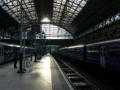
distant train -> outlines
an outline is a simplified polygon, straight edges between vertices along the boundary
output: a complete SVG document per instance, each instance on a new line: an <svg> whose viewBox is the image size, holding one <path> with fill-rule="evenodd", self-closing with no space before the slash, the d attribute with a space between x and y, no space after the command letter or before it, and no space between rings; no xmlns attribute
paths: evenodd
<svg viewBox="0 0 120 90"><path fill-rule="evenodd" d="M19 53L20 47L19 45L10 44L4 43L0 43L0 64L6 63L12 61L13 59L13 55L15 50L17 50ZM27 55L29 51L29 53L32 52L32 49L27 47L25 47L27 53Z"/></svg>
<svg viewBox="0 0 120 90"><path fill-rule="evenodd" d="M67 56L73 59L74 60L79 60L89 63L96 65L109 70L120 71L120 39L115 39L117 40L103 41L105 42L94 43L86 45L79 45L68 47L62 48L59 50L59 54L64 55L62 56Z"/></svg>

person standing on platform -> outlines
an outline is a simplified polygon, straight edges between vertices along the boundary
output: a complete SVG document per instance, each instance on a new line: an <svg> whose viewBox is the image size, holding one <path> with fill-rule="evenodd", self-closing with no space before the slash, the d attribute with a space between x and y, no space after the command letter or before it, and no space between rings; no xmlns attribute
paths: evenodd
<svg viewBox="0 0 120 90"><path fill-rule="evenodd" d="M37 62L37 51L35 51L34 55L35 53L35 61L33 62Z"/></svg>
<svg viewBox="0 0 120 90"><path fill-rule="evenodd" d="M14 56L13 54L14 63L14 67L16 70L17 66L18 56L18 54L17 50L14 50Z"/></svg>

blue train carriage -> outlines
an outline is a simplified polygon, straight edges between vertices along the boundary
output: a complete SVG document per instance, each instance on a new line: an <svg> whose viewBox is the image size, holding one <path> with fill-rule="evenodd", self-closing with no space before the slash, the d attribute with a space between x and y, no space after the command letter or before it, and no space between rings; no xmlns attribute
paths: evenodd
<svg viewBox="0 0 120 90"><path fill-rule="evenodd" d="M4 62L7 62L13 60L13 48L12 48L8 46L3 46L4 48Z"/></svg>
<svg viewBox="0 0 120 90"><path fill-rule="evenodd" d="M117 40L113 40L96 43L90 44L89 43L86 47L86 53L87 51L86 56L86 58L88 62L93 63L97 65L99 65L103 68L110 69L108 70L120 71L120 39L115 39Z"/></svg>
<svg viewBox="0 0 120 90"><path fill-rule="evenodd" d="M85 52L85 48L84 47L86 46L82 45L74 45L76 46L71 46L63 48L62 47L63 52L61 52L65 55L63 56L66 56L74 60L84 60L85 55L84 57L85 53L84 55Z"/></svg>
<svg viewBox="0 0 120 90"><path fill-rule="evenodd" d="M0 46L0 64L6 63L13 60L14 58L14 53L16 50L19 54L20 46L20 45L11 44L3 43L1 41ZM30 57L30 56L34 49L29 47L25 47L26 52L25 50L26 54L26 56L29 57Z"/></svg>
<svg viewBox="0 0 120 90"><path fill-rule="evenodd" d="M76 46L67 47L72 51L70 52L73 57L74 60L79 60L83 61L85 56L84 55L85 50L84 49L84 45L74 45Z"/></svg>
<svg viewBox="0 0 120 90"><path fill-rule="evenodd" d="M66 55L66 48L60 48L58 52L56 53L59 55Z"/></svg>
<svg viewBox="0 0 120 90"><path fill-rule="evenodd" d="M2 64L5 63L10 60L10 58L7 58L7 55L6 54L9 53L9 51L12 51L8 49L6 52L6 47L8 47L8 45L6 43L3 43L2 42L0 43L0 64ZM8 50L9 50L9 51ZM7 59L6 58L7 58Z"/></svg>
<svg viewBox="0 0 120 90"><path fill-rule="evenodd" d="M100 45L98 44L89 44L87 45L86 46L86 62L94 64L100 66Z"/></svg>
<svg viewBox="0 0 120 90"><path fill-rule="evenodd" d="M18 51L20 46L19 45L9 44L4 44L3 48L4 50L3 49L4 61L5 63L13 60L14 57L13 57L15 49L17 51Z"/></svg>
<svg viewBox="0 0 120 90"><path fill-rule="evenodd" d="M107 68L111 70L120 71L120 39L115 39L117 40L113 40L105 42L105 46L102 47L105 48L106 52L104 56L103 54L103 56L101 59L101 65L102 63L106 65L106 69ZM102 58L103 58L103 61L105 58L105 61L102 62Z"/></svg>
<svg viewBox="0 0 120 90"><path fill-rule="evenodd" d="M13 59L12 56L13 52L13 48L11 48L11 44L3 43L1 41L0 46L0 64L6 63L7 62Z"/></svg>

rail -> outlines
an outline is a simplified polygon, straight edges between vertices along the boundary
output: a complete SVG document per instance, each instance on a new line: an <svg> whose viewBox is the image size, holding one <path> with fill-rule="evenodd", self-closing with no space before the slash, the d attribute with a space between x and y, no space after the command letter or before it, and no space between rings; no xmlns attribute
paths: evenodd
<svg viewBox="0 0 120 90"><path fill-rule="evenodd" d="M81 74L79 73L74 69L66 63L61 60L58 60L57 62L65 76L68 80L74 89L75 90L100 90L100 88L91 82L85 77Z"/></svg>

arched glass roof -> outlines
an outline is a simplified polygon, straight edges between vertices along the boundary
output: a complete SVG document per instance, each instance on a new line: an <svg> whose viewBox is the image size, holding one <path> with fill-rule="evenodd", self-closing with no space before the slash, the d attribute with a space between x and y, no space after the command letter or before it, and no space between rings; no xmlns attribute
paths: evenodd
<svg viewBox="0 0 120 90"><path fill-rule="evenodd" d="M73 36L68 32L64 29L59 27L60 26L58 26L51 24L42 24L41 27L41 33L40 33L36 35L36 39L45 39L43 38L48 39L73 39Z"/></svg>
<svg viewBox="0 0 120 90"><path fill-rule="evenodd" d="M37 17L34 4L33 0L22 0L22 3L21 0L0 0L0 6L10 15L17 21L20 22L21 20L20 21L21 15L20 17L21 13L21 7L24 13L24 23L26 23L30 21L31 20L36 20L37 18Z"/></svg>
<svg viewBox="0 0 120 90"><path fill-rule="evenodd" d="M53 9L53 18L52 19L54 23L62 24L63 26L66 25L64 26L69 26L75 18L86 4L88 0L54 0Z"/></svg>
<svg viewBox="0 0 120 90"><path fill-rule="evenodd" d="M70 30L72 28L68 28L71 26L70 25L82 9L86 4L88 0L53 0L53 9L52 18L50 23L55 24ZM31 25L33 20L33 23L38 21L38 16L40 16L36 14L39 14L36 12L41 9L39 9L37 10L35 4L35 0L0 0L0 6L10 15L17 21L20 23L21 21L21 14L24 18L24 24L28 24L30 23ZM50 25L50 28L52 28L56 26ZM65 36L64 32L61 32L63 35L64 36ZM41 26L45 28L44 24ZM57 38L61 38L63 37L59 37L59 34L58 36ZM61 30L58 30L59 33L60 33ZM50 38L53 36L47 36ZM66 32L66 37L67 35L69 36ZM42 7L43 9L44 11L44 7ZM53 35L55 32L54 30ZM22 13L21 11L22 9ZM41 18L43 18L42 16ZM41 22L40 20L39 22ZM58 28L57 26L56 28ZM48 28L48 25L47 26ZM50 32L49 33L50 35Z"/></svg>
<svg viewBox="0 0 120 90"><path fill-rule="evenodd" d="M52 22L64 25L69 25L74 19L82 9L85 5L88 0L53 0L53 9ZM24 20L25 22L29 22L31 20L36 20L38 19L37 14L35 8L34 0L0 0L0 6L5 10L14 18L19 22L20 22L20 13L21 13L20 9L22 8L23 11L25 15L23 16L25 17Z"/></svg>

